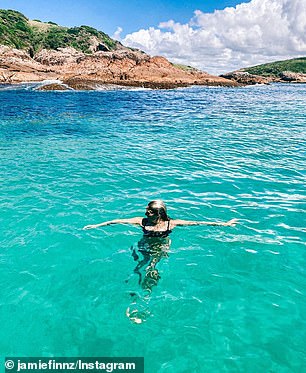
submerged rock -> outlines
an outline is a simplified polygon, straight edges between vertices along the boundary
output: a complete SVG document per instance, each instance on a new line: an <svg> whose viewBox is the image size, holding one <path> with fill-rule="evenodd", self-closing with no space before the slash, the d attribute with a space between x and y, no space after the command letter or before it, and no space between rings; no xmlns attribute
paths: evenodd
<svg viewBox="0 0 306 373"><path fill-rule="evenodd" d="M54 84L49 84L43 85L37 88L36 89L36 90L43 91L64 91L71 90L70 88L65 85L61 84L53 83Z"/></svg>

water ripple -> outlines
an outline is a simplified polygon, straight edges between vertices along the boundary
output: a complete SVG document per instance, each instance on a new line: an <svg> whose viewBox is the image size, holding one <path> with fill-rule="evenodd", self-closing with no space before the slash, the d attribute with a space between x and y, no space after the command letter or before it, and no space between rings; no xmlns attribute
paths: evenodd
<svg viewBox="0 0 306 373"><path fill-rule="evenodd" d="M273 85L246 89L194 88L170 91L46 92L0 91L0 108L1 244L0 265L3 269L2 340L11 340L5 352L36 356L58 354L93 356L99 346L108 346L109 356L143 356L153 372L175 371L175 367L197 371L204 366L207 371L251 371L255 365L258 371L298 371L303 355L304 331L305 233L305 138L305 85ZM132 292L140 293L130 249L140 239L141 233L136 227L112 226L90 231L82 231L84 225L120 217L141 216L148 201L157 198L166 200L171 217L191 220L224 221L238 217L240 221L236 227L178 227L173 233L170 255L159 263L161 278L150 299L141 305L151 316L143 325L131 325L124 315Z"/></svg>

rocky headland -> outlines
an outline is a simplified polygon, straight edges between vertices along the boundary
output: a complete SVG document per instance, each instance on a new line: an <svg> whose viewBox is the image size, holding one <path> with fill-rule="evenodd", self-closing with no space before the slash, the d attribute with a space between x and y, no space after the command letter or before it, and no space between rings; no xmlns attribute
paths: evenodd
<svg viewBox="0 0 306 373"><path fill-rule="evenodd" d="M239 71L234 71L229 73L223 74L221 76L227 79L229 79L233 81L238 83L238 84L243 86L246 85L267 84L271 83L274 80L269 77L266 77L258 75L251 74L247 72L238 70Z"/></svg>
<svg viewBox="0 0 306 373"><path fill-rule="evenodd" d="M42 22L38 20L30 20L18 11L0 9L0 84L12 84L45 81L38 89L45 90L92 90L104 87L122 86L166 89L193 85L226 86L232 87L257 84L268 84L272 82L283 82L306 83L306 57L296 59L276 62L242 69L219 76L214 76L188 66L176 65L161 56L152 57L141 51L126 47L103 32L88 26L82 26L69 28L57 25L53 22Z"/></svg>
<svg viewBox="0 0 306 373"><path fill-rule="evenodd" d="M61 48L54 50L43 49L31 57L27 51L0 45L0 83L9 83L34 82L46 80L59 80L58 85L50 84L50 89L57 89L59 84L78 90L85 90L96 89L96 86L108 84L126 86L153 88L171 88L192 85L235 86L239 84L221 77L213 76L195 69L184 70L183 68L175 66L163 57L151 57L143 52L131 50L122 46L121 48L114 51L98 51L91 54L86 54L71 47Z"/></svg>
<svg viewBox="0 0 306 373"><path fill-rule="evenodd" d="M267 84L275 82L284 83L306 83L306 58L304 57L289 60L279 61L241 69L236 71L221 75L223 77L231 80L243 85L263 84Z"/></svg>
<svg viewBox="0 0 306 373"><path fill-rule="evenodd" d="M112 39L104 33L87 26L68 28L56 25L52 22L31 21L19 12L8 10L0 10L0 83L9 84L29 82L52 81L52 83L44 85L41 89L50 90L66 89L91 90L104 85L114 85L153 88L172 88L193 85L228 86L238 86L238 83L223 77L214 76L187 66L174 65L162 56L152 57L141 51L125 47L119 42Z"/></svg>

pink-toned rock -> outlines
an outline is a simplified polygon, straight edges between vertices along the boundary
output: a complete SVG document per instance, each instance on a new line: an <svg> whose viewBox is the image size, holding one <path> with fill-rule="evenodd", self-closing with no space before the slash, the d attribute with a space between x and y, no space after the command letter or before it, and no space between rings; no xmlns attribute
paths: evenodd
<svg viewBox="0 0 306 373"><path fill-rule="evenodd" d="M84 54L71 47L66 47L68 48L58 48L58 50L48 50L44 49L37 53L34 58L35 61L41 64L49 66L62 66L68 64L74 63L79 59L85 56L84 55Z"/></svg>
<svg viewBox="0 0 306 373"><path fill-rule="evenodd" d="M50 83L52 84L48 84L42 85L43 86L37 88L36 90L41 91L66 91L70 89L66 86L62 84L56 83Z"/></svg>
<svg viewBox="0 0 306 373"><path fill-rule="evenodd" d="M136 50L132 50L123 46L112 52L108 51L98 51L92 54L85 54L72 48L63 48L56 50L42 50L32 58L27 52L0 46L0 82L11 83L57 79L63 81L75 89L94 89L97 84L115 84L157 88L171 88L190 85L238 86L237 82L225 78L213 76L206 73L193 69L188 70L177 67L161 56L151 57L143 52Z"/></svg>
<svg viewBox="0 0 306 373"><path fill-rule="evenodd" d="M18 61L31 61L32 59L29 54L24 50L20 50L13 48L7 47L9 46L0 45L0 63L12 63Z"/></svg>
<svg viewBox="0 0 306 373"><path fill-rule="evenodd" d="M298 83L306 83L306 74L290 72L286 71L285 71L280 74L280 79L287 82Z"/></svg>
<svg viewBox="0 0 306 373"><path fill-rule="evenodd" d="M5 83L14 83L34 81L40 81L48 79L55 79L59 74L46 66L39 63L32 59L26 51L10 48L6 46L0 46L0 82Z"/></svg>
<svg viewBox="0 0 306 373"><path fill-rule="evenodd" d="M267 84L272 83L273 79L266 77L251 74L247 72L241 71L235 71L230 73L224 74L222 74L221 77L234 81L242 85L248 85L263 84Z"/></svg>

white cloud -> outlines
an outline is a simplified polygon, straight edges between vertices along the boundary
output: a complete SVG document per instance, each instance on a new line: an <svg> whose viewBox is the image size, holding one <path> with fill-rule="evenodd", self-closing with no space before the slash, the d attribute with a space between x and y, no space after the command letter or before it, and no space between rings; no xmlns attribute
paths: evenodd
<svg viewBox="0 0 306 373"><path fill-rule="evenodd" d="M171 20L159 24L158 28L151 27L147 29L143 29L128 35L122 40L123 44L129 46L141 49L152 55L162 55L174 62L181 63L194 66L215 74L231 71L246 66L306 55L306 0L253 0L248 3L242 3L233 8L227 8L210 13L204 13L200 10L196 10L192 19L186 24L181 24Z"/></svg>
<svg viewBox="0 0 306 373"><path fill-rule="evenodd" d="M117 27L116 31L114 33L111 37L116 40L120 41L121 39L121 34L123 30L121 27Z"/></svg>

